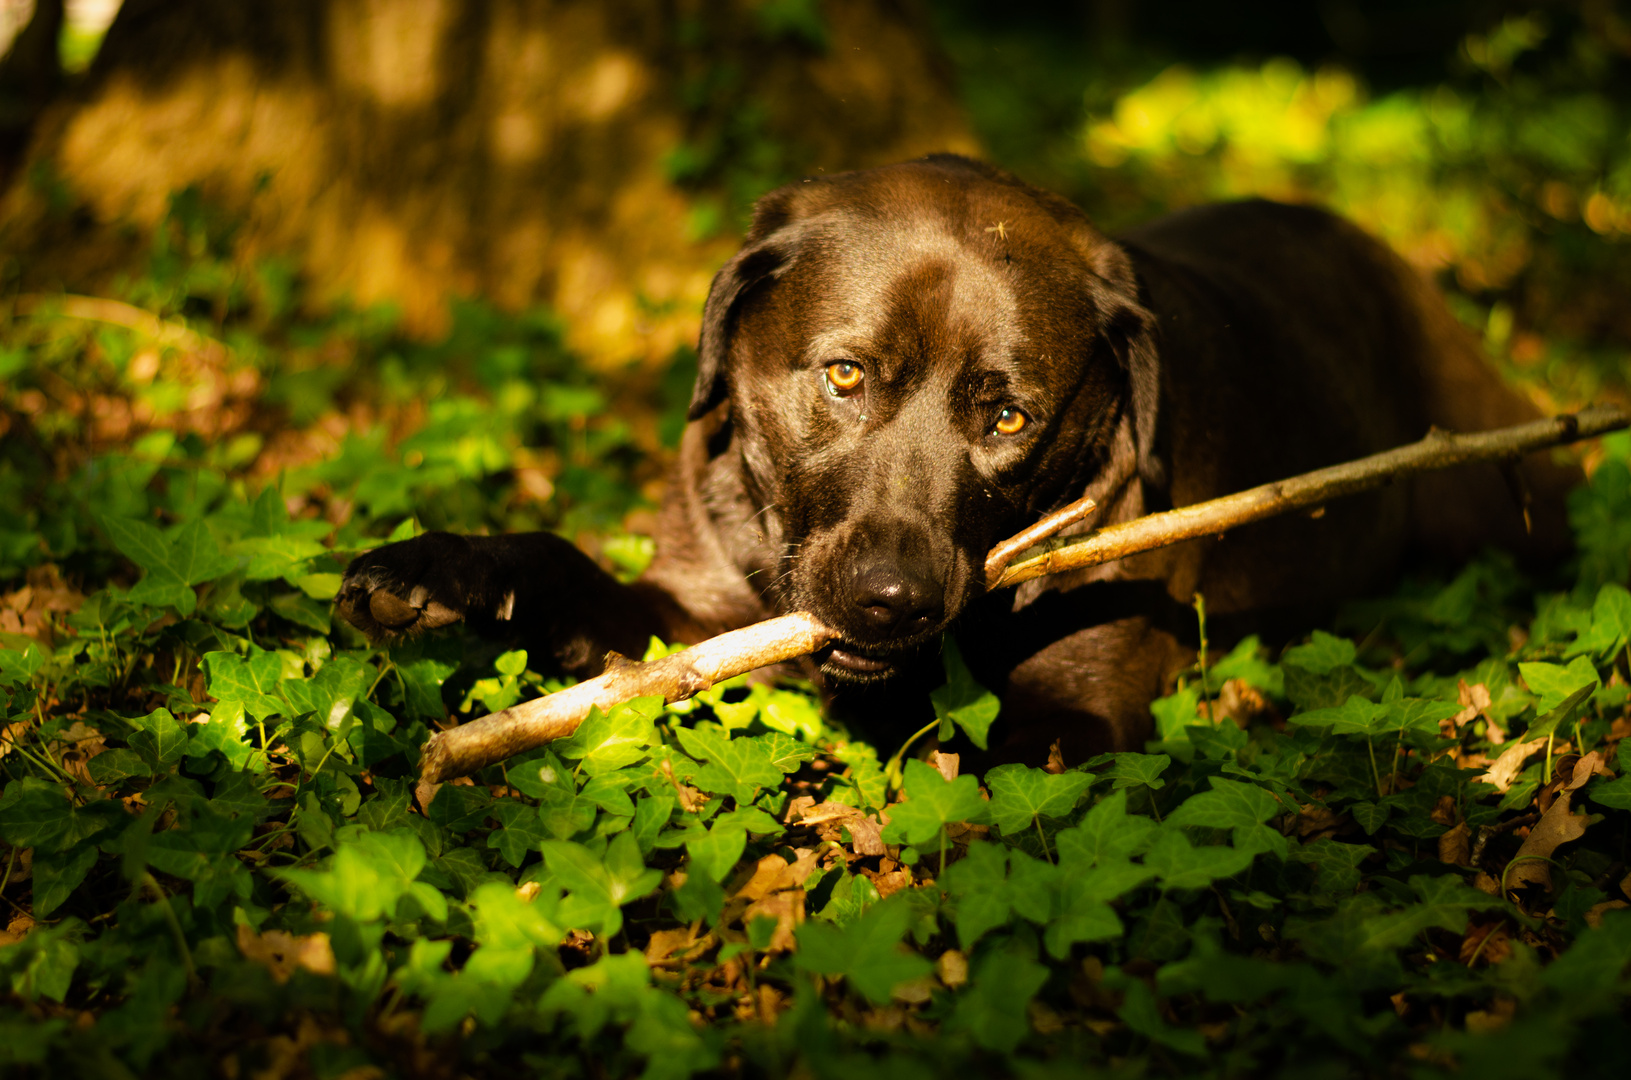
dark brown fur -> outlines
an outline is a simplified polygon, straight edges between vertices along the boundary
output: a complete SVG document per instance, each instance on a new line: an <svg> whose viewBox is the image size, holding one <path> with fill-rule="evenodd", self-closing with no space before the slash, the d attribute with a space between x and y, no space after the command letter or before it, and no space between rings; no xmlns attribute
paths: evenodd
<svg viewBox="0 0 1631 1080"><path fill-rule="evenodd" d="M690 640L788 610L809 609L844 634L836 650L814 660L834 708L876 725L914 723L939 672L938 635L953 627L977 675L1004 697L1001 756L1037 758L1060 737L1068 759L1143 743L1152 699L1192 654L1191 596L1200 591L1221 627L1300 618L1387 583L1411 543L1458 556L1488 542L1527 552L1557 552L1565 543L1560 497L1568 472L1531 461L1537 534L1530 538L1495 468L1464 468L1333 504L1320 519L1288 518L985 596L980 569L989 546L1085 492L1103 508L1077 531L1204 499L1410 442L1435 425L1471 431L1532 418L1534 410L1502 387L1435 292L1383 245L1321 210L1252 202L1187 210L1110 241L1064 200L966 158L939 157L787 185L762 199L743 249L717 275L706 307L692 415L660 522L657 559L639 584L623 588L547 534L491 538L425 537L363 556L349 570L341 611L372 633L396 632L459 615L492 627L501 615L575 671L589 671L604 648L638 652L649 632ZM826 380L836 359L859 365L865 381L853 396L838 396ZM1021 408L1030 421L1013 436L993 428L1005 405Z"/></svg>

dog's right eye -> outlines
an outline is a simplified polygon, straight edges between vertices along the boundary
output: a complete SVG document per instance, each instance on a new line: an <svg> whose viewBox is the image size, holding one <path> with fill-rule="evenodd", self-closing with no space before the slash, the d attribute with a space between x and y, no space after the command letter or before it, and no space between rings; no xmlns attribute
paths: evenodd
<svg viewBox="0 0 1631 1080"><path fill-rule="evenodd" d="M825 371L825 379L829 392L838 397L846 397L855 394L860 388L864 379L864 371L860 365L851 361L843 360L827 364Z"/></svg>

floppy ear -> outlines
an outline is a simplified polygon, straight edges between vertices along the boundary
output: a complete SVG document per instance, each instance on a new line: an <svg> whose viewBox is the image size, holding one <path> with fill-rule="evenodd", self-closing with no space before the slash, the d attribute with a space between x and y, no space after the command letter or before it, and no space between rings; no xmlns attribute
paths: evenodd
<svg viewBox="0 0 1631 1080"><path fill-rule="evenodd" d="M807 228L805 221L790 221L785 198L777 191L761 200L745 246L722 267L713 280L704 308L698 352L698 374L688 412L689 419L697 420L723 401L727 391L724 369L740 303L756 286L779 277L792 264Z"/></svg>
<svg viewBox="0 0 1631 1080"><path fill-rule="evenodd" d="M1103 286L1095 290L1103 323L1101 331L1127 374L1140 477L1153 493L1165 493L1168 479L1163 419L1162 371L1154 315L1140 302L1137 278L1125 250L1101 236L1089 256L1090 265Z"/></svg>

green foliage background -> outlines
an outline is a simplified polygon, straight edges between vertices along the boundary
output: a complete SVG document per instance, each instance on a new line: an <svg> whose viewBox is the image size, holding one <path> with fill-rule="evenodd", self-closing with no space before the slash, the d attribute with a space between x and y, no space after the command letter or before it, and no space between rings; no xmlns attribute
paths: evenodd
<svg viewBox="0 0 1631 1080"><path fill-rule="evenodd" d="M1325 1074L1626 1075L1631 807L1627 653L1631 613L1631 437L1605 439L1571 508L1579 556L1533 579L1496 554L1404 585L1277 655L1252 638L1210 657L1156 706L1153 744L1057 774L1015 765L956 777L830 726L806 688L724 685L678 707L637 700L594 718L575 737L412 803L418 751L431 730L549 690L524 656L454 635L378 650L333 618L329 602L350 554L422 527L565 530L626 575L650 557L638 527L680 425L689 367L590 382L547 313L504 315L472 301L442 343L406 338L390 311L311 312L286 267L236 261L232 224L181 192L144 268L107 297L16 297L0 340L0 590L19 631L0 634L0 887L11 923L0 951L0 1064L23 1075L776 1075ZM1625 393L1625 293L1631 186L1622 30L1565 13L1522 13L1466 38L1439 81L1371 89L1364 72L1290 59L1179 65L1158 50L1092 64L1035 32L998 33L949 7L942 28L971 106L999 160L1076 197L1109 224L1202 199L1256 193L1331 201L1433 267L1510 376L1548 405ZM762 146L738 176L730 152L675 154L676 181L718 190L726 208L779 177ZM998 704L947 649L944 745L980 744ZM1521 847L1573 800L1575 838L1533 857ZM1484 778L1490 762L1520 739L1537 745L1504 789ZM815 46L821 25L812 5L783 5ZM995 46L1026 59L1004 71L979 60ZM1218 722L1226 693L1259 705ZM750 115L730 137L757 147ZM1489 694L1468 716L1465 686Z"/></svg>

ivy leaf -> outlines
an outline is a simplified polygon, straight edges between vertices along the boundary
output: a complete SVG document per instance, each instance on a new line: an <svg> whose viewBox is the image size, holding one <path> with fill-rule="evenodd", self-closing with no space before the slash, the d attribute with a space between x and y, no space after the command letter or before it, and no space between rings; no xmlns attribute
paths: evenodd
<svg viewBox="0 0 1631 1080"><path fill-rule="evenodd" d="M1201 1032L1168 1024L1162 1015L1153 993L1145 982L1136 978L1123 976L1112 981L1124 994L1123 1002L1118 1014L1131 1030L1169 1048L1194 1057L1206 1057L1206 1041Z"/></svg>
<svg viewBox="0 0 1631 1080"><path fill-rule="evenodd" d="M1316 709L1300 712L1288 718L1287 722L1294 725L1327 727L1337 734L1366 735L1384 730L1389 706L1372 702L1357 695L1350 695L1342 706Z"/></svg>
<svg viewBox="0 0 1631 1080"><path fill-rule="evenodd" d="M1125 930L1121 920L1109 903L1155 877L1153 869L1123 860L1113 860L1090 868L1079 863L1070 865L1060 864L1057 875L1057 891L1052 913L1044 933L1044 942L1050 955L1057 959L1067 959L1074 944L1115 940L1124 936Z"/></svg>
<svg viewBox="0 0 1631 1080"><path fill-rule="evenodd" d="M341 842L326 870L287 869L273 872L334 911L365 923L393 914L401 898L410 894L423 905L430 903L427 913L443 922L446 918L446 900L433 888L415 888L417 877L427 862L424 846L410 830L399 828L384 832L368 832Z"/></svg>
<svg viewBox="0 0 1631 1080"><path fill-rule="evenodd" d="M685 845L690 859L690 870L703 874L712 882L722 882L740 860L747 841L747 830L734 822L715 822L711 829L685 841Z"/></svg>
<svg viewBox="0 0 1631 1080"><path fill-rule="evenodd" d="M647 748L657 741L653 720L662 710L663 702L661 696L647 696L622 703L605 712L594 708L572 737L553 744L554 752L566 760L578 760L580 769L587 775L593 777L622 768L647 757Z"/></svg>
<svg viewBox="0 0 1631 1080"><path fill-rule="evenodd" d="M1580 689L1600 685L1600 680L1596 668L1587 656L1577 656L1566 666L1541 662L1519 664L1519 671L1530 690L1537 695L1536 712L1542 716L1555 710Z"/></svg>
<svg viewBox="0 0 1631 1080"><path fill-rule="evenodd" d="M1146 786L1153 790L1164 787L1166 782L1159 778L1171 764L1171 758L1164 754L1153 755L1130 752L1119 752L1095 758L1089 765L1096 767L1107 760L1110 767L1100 774L1113 780L1112 790L1119 791L1138 785Z"/></svg>
<svg viewBox="0 0 1631 1080"><path fill-rule="evenodd" d="M93 844L83 844L66 852L37 852L33 861L33 912L37 918L45 918L65 901L87 876L97 857L97 847Z"/></svg>
<svg viewBox="0 0 1631 1080"><path fill-rule="evenodd" d="M139 776L152 776L152 771L136 751L123 748L116 748L100 753L85 764L94 783L105 786L112 786L127 778Z"/></svg>
<svg viewBox="0 0 1631 1080"><path fill-rule="evenodd" d="M949 783L938 770L914 758L906 763L904 789L907 801L889 806L890 822L882 834L886 841L922 845L937 839L946 824L956 822L978 823L986 820L986 806L974 777L965 773Z"/></svg>
<svg viewBox="0 0 1631 1080"><path fill-rule="evenodd" d="M242 769L254 762L258 768L265 768L265 756L245 741L248 733L243 704L238 700L218 702L202 723L187 724L189 739L187 754L193 758L204 758L212 751L219 751L234 769Z"/></svg>
<svg viewBox="0 0 1631 1080"><path fill-rule="evenodd" d="M1622 810L1631 810L1631 776L1622 776L1611 781L1594 781L1586 790L1586 794L1597 804L1608 808Z"/></svg>
<svg viewBox="0 0 1631 1080"><path fill-rule="evenodd" d="M1631 590L1616 582L1608 582L1600 588L1593 604L1590 626L1565 653L1566 658L1584 654L1606 659L1612 656L1631 639Z"/></svg>
<svg viewBox="0 0 1631 1080"><path fill-rule="evenodd" d="M175 607L182 615L191 615L196 607L196 595L191 587L214 579L234 568L235 561L221 554L219 547L201 517L184 524L171 538L146 522L109 516L102 521L118 548L147 572L130 591L129 598L133 603Z"/></svg>
<svg viewBox="0 0 1631 1080"><path fill-rule="evenodd" d="M11 647L0 649L0 686L16 686L26 684L45 662L45 654L38 644L31 641L24 648L18 649Z"/></svg>
<svg viewBox="0 0 1631 1080"><path fill-rule="evenodd" d="M663 794L645 796L636 803L635 814L630 830L639 845L642 855L648 855L655 847L656 838L669 821L677 801L673 795Z"/></svg>
<svg viewBox="0 0 1631 1080"><path fill-rule="evenodd" d="M331 659L310 679L287 679L281 684L284 693L296 713L312 713L319 724L342 737L349 728L348 719L352 718L355 704L365 693L371 680L372 669L351 657L338 656Z"/></svg>
<svg viewBox="0 0 1631 1080"><path fill-rule="evenodd" d="M1362 949L1386 950L1399 948L1413 940L1425 929L1436 927L1459 934L1465 931L1469 911L1505 908L1506 902L1469 886L1453 875L1436 876L1414 875L1408 881L1409 887L1420 898L1420 903L1410 905L1398 911L1367 918L1363 924Z"/></svg>
<svg viewBox="0 0 1631 1080"><path fill-rule="evenodd" d="M441 687L457 668L457 664L429 656L396 663L396 671L401 676L405 707L412 716L437 720L445 717L446 711L441 695Z"/></svg>
<svg viewBox="0 0 1631 1080"><path fill-rule="evenodd" d="M844 977L852 987L876 1007L887 1003L895 986L929 973L933 965L923 956L907 951L901 943L914 914L903 895L898 894L878 903L843 928L822 920L809 920L795 931L799 948L793 959L797 968L825 975Z"/></svg>
<svg viewBox="0 0 1631 1080"><path fill-rule="evenodd" d="M1160 828L1152 819L1139 815L1129 816L1126 812L1127 796L1125 790L1116 790L1104 797L1088 812L1077 826L1059 832L1054 839L1061 865L1072 863L1095 865L1106 861L1123 860L1147 850Z"/></svg>
<svg viewBox="0 0 1631 1080"><path fill-rule="evenodd" d="M1288 849L1286 837L1262 824L1281 810L1281 806L1270 792L1254 784L1213 776L1208 778L1213 790L1191 796L1166 818L1168 827L1232 828L1234 847L1255 852L1271 851L1284 860Z"/></svg>
<svg viewBox="0 0 1631 1080"><path fill-rule="evenodd" d="M992 769L985 774L985 782L991 794L990 818L1005 836L1011 836L1031 826L1038 817L1062 818L1071 811L1095 778L1092 774L1076 771L1054 774L1020 764L1005 764Z"/></svg>
<svg viewBox="0 0 1631 1080"><path fill-rule="evenodd" d="M1011 1054L1029 1032L1028 1008L1031 1000L1047 981L1049 969L1034 960L1010 951L1001 950L988 953L976 963L970 986L959 994L951 1020L951 1027L968 1033L978 1046L1003 1054Z"/></svg>
<svg viewBox="0 0 1631 1080"><path fill-rule="evenodd" d="M554 948L564 937L566 932L551 919L558 895L542 893L532 901L522 899L508 882L491 881L481 884L472 891L469 901L475 913L475 935L480 947L469 957L460 973L462 977L513 989L523 983L535 965L535 948Z"/></svg>
<svg viewBox="0 0 1631 1080"><path fill-rule="evenodd" d="M804 762L814 760L817 754L814 747L779 731L773 731L765 735L755 737L754 741L763 748L771 763L784 774L791 774L797 771Z"/></svg>
<svg viewBox="0 0 1631 1080"><path fill-rule="evenodd" d="M1231 652L1221 659L1213 663L1209 670L1209 680L1212 686L1218 687L1229 680L1237 678L1258 689L1277 697L1284 696L1284 677L1279 667L1260 658L1262 646L1259 636L1254 634L1240 641Z"/></svg>
<svg viewBox="0 0 1631 1080"><path fill-rule="evenodd" d="M534 752L537 756L512 759L505 767L504 775L509 784L531 798L545 798L548 789L566 787L575 792L575 787L565 766L553 752L547 751L541 753Z"/></svg>
<svg viewBox="0 0 1631 1080"><path fill-rule="evenodd" d="M427 817L453 834L462 834L480 826L488 815L495 800L488 788L472 785L445 785L440 789L427 810Z"/></svg>
<svg viewBox="0 0 1631 1080"><path fill-rule="evenodd" d="M1533 723L1525 733L1524 737L1526 741L1537 740L1553 734L1559 726L1569 721L1578 707L1595 691L1597 683L1589 683L1574 691Z"/></svg>
<svg viewBox="0 0 1631 1080"><path fill-rule="evenodd" d="M966 953L988 932L1009 922L1012 908L1007 877L1008 854L1001 845L977 841L970 844L965 857L951 864L941 876L943 886L953 899L954 921L960 946Z"/></svg>
<svg viewBox="0 0 1631 1080"><path fill-rule="evenodd" d="M1234 876L1250 866L1255 853L1224 846L1194 847L1179 829L1164 829L1160 837L1145 855L1144 865L1157 875L1165 889L1202 889L1216 879Z"/></svg>
<svg viewBox="0 0 1631 1080"><path fill-rule="evenodd" d="M1439 721L1457 716L1463 707L1456 702L1418 698L1404 698L1387 703L1387 714L1379 724L1380 730L1403 735L1416 735L1418 742L1424 738L1429 746L1440 737Z"/></svg>
<svg viewBox="0 0 1631 1080"><path fill-rule="evenodd" d="M940 737L943 742L952 738L952 725L959 727L980 750L987 750L987 735L990 727L999 714L1000 702L998 698L975 681L962 658L954 637L948 633L942 637L943 661L947 682L929 695L936 714L941 722Z"/></svg>
<svg viewBox="0 0 1631 1080"><path fill-rule="evenodd" d="M750 804L759 788L780 785L783 775L764 746L754 739L730 738L728 734L707 728L679 728L677 735L686 752L695 759L706 759L706 763L698 771L692 782L703 791L732 796L740 806Z"/></svg>
<svg viewBox="0 0 1631 1080"><path fill-rule="evenodd" d="M1391 813L1391 804L1366 801L1353 804L1347 809L1368 835L1374 835Z"/></svg>
<svg viewBox="0 0 1631 1080"><path fill-rule="evenodd" d="M540 844L552 835L546 831L536 808L514 799L505 798L494 801L487 811L500 820L500 827L490 833L486 842L488 847L497 850L511 867L520 868L529 853L541 850Z"/></svg>
<svg viewBox="0 0 1631 1080"><path fill-rule="evenodd" d="M1216 828L1252 827L1263 824L1281 808L1269 792L1258 786L1217 776L1208 777L1212 790L1193 795L1168 815L1165 822L1169 826L1194 826Z"/></svg>
<svg viewBox="0 0 1631 1080"><path fill-rule="evenodd" d="M244 577L250 581L267 581L298 574L310 559L327 553L328 549L311 539L282 535L246 537L229 545L229 552L244 559Z"/></svg>
<svg viewBox="0 0 1631 1080"><path fill-rule="evenodd" d="M251 648L251 654L246 658L231 652L215 651L204 654L203 659L208 693L219 701L240 701L246 713L258 720L288 712L288 706L276 695L282 672L282 659L277 653Z"/></svg>
<svg viewBox="0 0 1631 1080"><path fill-rule="evenodd" d="M635 807L626 789L630 778L626 772L616 772L596 777L585 783L578 793L579 797L594 805L612 816L633 818Z"/></svg>
<svg viewBox="0 0 1631 1080"><path fill-rule="evenodd" d="M184 755L187 745L187 731L167 709L160 708L145 716L129 720L135 729L128 737L129 744L155 773L163 774Z"/></svg>
<svg viewBox="0 0 1631 1080"><path fill-rule="evenodd" d="M541 846L548 869L570 893L560 912L562 922L575 928L596 929L606 937L614 936L622 927L621 906L645 896L657 888L662 876L659 871L645 868L634 836L622 831L611 841L603 860L583 845L563 840L545 840Z"/></svg>
<svg viewBox="0 0 1631 1080"><path fill-rule="evenodd" d="M1151 702L1150 711L1156 722L1156 733L1158 738L1164 740L1177 740L1185 738L1185 728L1197 721L1200 696L1200 685L1192 684L1164 698Z"/></svg>
<svg viewBox="0 0 1631 1080"><path fill-rule="evenodd" d="M1358 657L1354 642L1317 630L1312 633L1311 642L1287 650L1282 657L1282 663L1294 665L1316 675L1327 675L1341 667L1353 665Z"/></svg>

